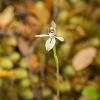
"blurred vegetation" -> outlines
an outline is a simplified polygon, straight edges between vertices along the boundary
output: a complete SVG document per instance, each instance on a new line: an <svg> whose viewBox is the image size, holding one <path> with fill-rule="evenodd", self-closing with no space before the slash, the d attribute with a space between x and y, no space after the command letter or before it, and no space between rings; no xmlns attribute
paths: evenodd
<svg viewBox="0 0 100 100"><path fill-rule="evenodd" d="M34 38L36 34L48 33L47 29L49 26L51 21L54 20L57 26L57 31L56 36L61 36L66 40L62 43L58 42L56 44L57 48L57 52L59 60L60 74L59 73L60 81L59 87L60 89L60 99L63 100L100 100L100 0L0 0L0 100L56 100L56 91L57 87L56 82L56 68L52 50L48 53L45 49L45 44L46 38L42 39L38 38Z"/></svg>

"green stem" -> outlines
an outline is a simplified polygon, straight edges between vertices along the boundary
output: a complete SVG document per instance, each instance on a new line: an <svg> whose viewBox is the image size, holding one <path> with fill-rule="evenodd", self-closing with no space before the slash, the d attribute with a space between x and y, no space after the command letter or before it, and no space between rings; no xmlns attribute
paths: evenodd
<svg viewBox="0 0 100 100"><path fill-rule="evenodd" d="M56 72L57 76L57 100L59 100L59 63L56 51L56 47L55 45L53 49L54 55L54 57L56 62L57 74Z"/></svg>

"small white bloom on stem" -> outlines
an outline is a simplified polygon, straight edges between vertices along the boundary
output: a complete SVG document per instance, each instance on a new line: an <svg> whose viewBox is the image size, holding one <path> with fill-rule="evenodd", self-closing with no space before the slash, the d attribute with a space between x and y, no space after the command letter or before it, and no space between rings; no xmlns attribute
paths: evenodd
<svg viewBox="0 0 100 100"><path fill-rule="evenodd" d="M56 39L60 40L60 41L62 41L62 42L64 41L63 37L58 37L58 36L55 36L56 33L56 25L54 21L51 22L51 27L49 28L49 30L48 30L48 35L47 34L36 35L35 37L50 37L47 40L45 44L46 50L50 51L53 48L56 42ZM55 38L57 38L55 39Z"/></svg>

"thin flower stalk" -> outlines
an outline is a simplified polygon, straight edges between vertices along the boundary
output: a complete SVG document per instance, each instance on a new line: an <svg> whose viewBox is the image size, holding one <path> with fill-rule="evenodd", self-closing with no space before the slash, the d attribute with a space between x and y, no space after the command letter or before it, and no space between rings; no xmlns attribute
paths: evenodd
<svg viewBox="0 0 100 100"><path fill-rule="evenodd" d="M57 74L56 72L57 80L57 100L59 100L59 63L56 51L56 46L53 47L54 56L56 64Z"/></svg>

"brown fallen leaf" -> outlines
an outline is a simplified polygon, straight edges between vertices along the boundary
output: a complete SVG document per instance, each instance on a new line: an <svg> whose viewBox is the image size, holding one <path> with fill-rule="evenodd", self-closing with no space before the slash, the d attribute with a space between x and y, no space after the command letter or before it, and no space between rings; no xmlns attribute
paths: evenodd
<svg viewBox="0 0 100 100"><path fill-rule="evenodd" d="M70 24L71 25L67 25L66 29L68 30L69 29L76 30L80 36L85 36L86 34L84 30L83 31L82 27Z"/></svg>
<svg viewBox="0 0 100 100"><path fill-rule="evenodd" d="M69 17L70 17L82 12L87 9L88 6L86 5L84 5L74 10L69 13Z"/></svg>
<svg viewBox="0 0 100 100"><path fill-rule="evenodd" d="M95 57L97 52L96 48L92 47L87 47L81 50L76 53L72 60L72 64L75 70L78 71L82 70L89 66L93 61L93 60Z"/></svg>
<svg viewBox="0 0 100 100"><path fill-rule="evenodd" d="M78 100L91 100L83 96L81 96L81 98L80 96Z"/></svg>
<svg viewBox="0 0 100 100"><path fill-rule="evenodd" d="M18 34L21 34L19 35L31 41L33 41L35 37L35 36L38 32L39 28L38 30L38 26L26 23L24 23L20 21L18 23L17 21L16 29Z"/></svg>
<svg viewBox="0 0 100 100"><path fill-rule="evenodd" d="M34 2L30 2L32 3L27 3L25 6L26 10L31 13L35 15L36 15L37 11L36 7Z"/></svg>
<svg viewBox="0 0 100 100"><path fill-rule="evenodd" d="M48 23L50 19L50 13L45 6L44 2L39 2L33 3L35 2L30 2L26 4L20 3L16 4L15 7L16 12L18 12L15 14L21 18L18 22L16 27L17 33L28 39L32 42L36 34L41 33L44 29Z"/></svg>
<svg viewBox="0 0 100 100"><path fill-rule="evenodd" d="M50 11L52 11L53 7L53 0L46 0L44 1L45 3L46 8Z"/></svg>
<svg viewBox="0 0 100 100"><path fill-rule="evenodd" d="M29 42L23 38L22 37L18 37L18 46L19 50L21 53L21 54L25 56L26 55L29 48Z"/></svg>
<svg viewBox="0 0 100 100"><path fill-rule="evenodd" d="M6 26L7 25L11 22L14 16L14 7L12 6L8 6L8 7L4 9L2 13L0 13L0 28L5 28Z"/></svg>
<svg viewBox="0 0 100 100"><path fill-rule="evenodd" d="M38 63L37 56L34 54L33 54L29 57L30 56L25 57L25 59L29 66L31 66L33 69L38 67L39 65L39 61Z"/></svg>
<svg viewBox="0 0 100 100"><path fill-rule="evenodd" d="M84 84L93 86L96 87L99 91L100 89L100 85L94 81L88 81Z"/></svg>
<svg viewBox="0 0 100 100"><path fill-rule="evenodd" d="M32 67L31 68L34 73L39 73L43 67L43 65L42 64L38 62L37 56L35 54L31 54L33 55L27 56L24 58L26 62L28 65L28 67Z"/></svg>

